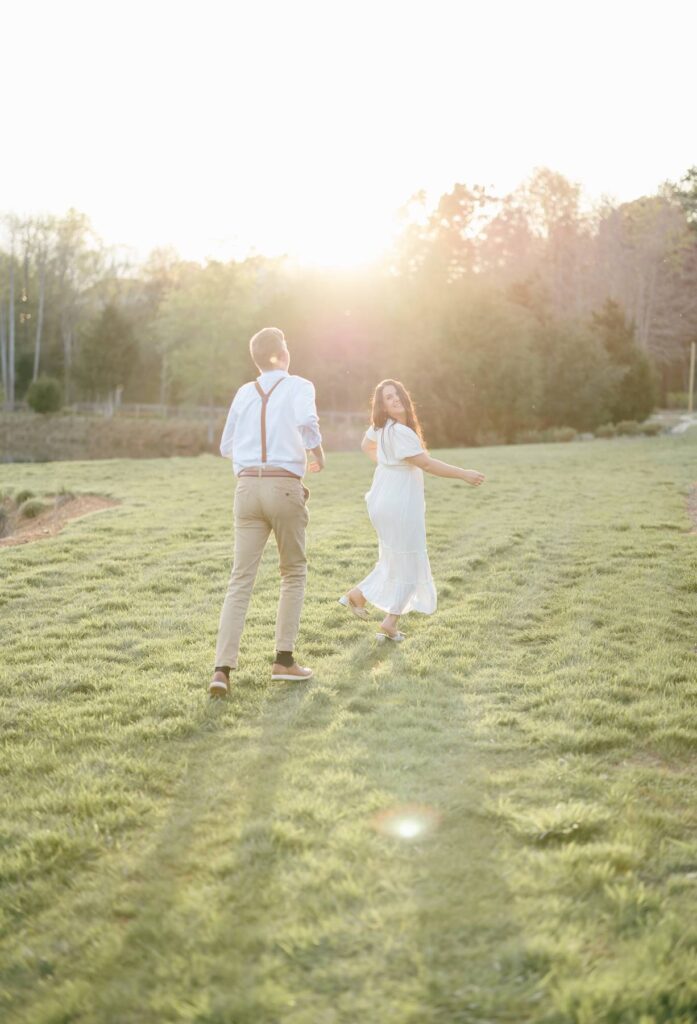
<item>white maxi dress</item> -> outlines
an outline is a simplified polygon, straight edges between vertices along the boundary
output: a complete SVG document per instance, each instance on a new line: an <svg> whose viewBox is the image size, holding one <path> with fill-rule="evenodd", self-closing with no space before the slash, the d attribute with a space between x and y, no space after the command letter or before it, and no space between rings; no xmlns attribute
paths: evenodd
<svg viewBox="0 0 697 1024"><path fill-rule="evenodd" d="M437 602L436 590L431 573L426 543L424 483L422 469L404 460L424 452L420 439L412 429L389 418L383 428L369 428L365 436L377 444L377 464L371 488L366 495L368 514L378 536L379 546L379 559L373 571L356 586L370 603L389 614L402 615L415 610L429 615L435 611Z"/></svg>

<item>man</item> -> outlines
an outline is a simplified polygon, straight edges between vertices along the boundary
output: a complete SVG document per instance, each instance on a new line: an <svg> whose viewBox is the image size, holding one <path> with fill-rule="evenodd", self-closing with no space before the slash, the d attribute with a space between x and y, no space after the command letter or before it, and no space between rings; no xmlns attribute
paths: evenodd
<svg viewBox="0 0 697 1024"><path fill-rule="evenodd" d="M290 356L282 330L265 327L250 339L250 354L261 374L256 381L245 384L235 394L220 443L221 454L233 460L233 471L238 478L234 503L235 545L232 571L221 614L216 650L215 671L208 688L211 697L226 697L230 687L230 672L236 669L242 631L260 559L270 533L274 533L280 556L281 589L276 622L276 654L272 669L272 680L303 680L311 678L313 670L296 664L293 655L304 597L306 576L305 535L308 518L306 503L309 493L302 483L309 451L311 456L310 471L319 472L325 465L312 382L288 373Z"/></svg>

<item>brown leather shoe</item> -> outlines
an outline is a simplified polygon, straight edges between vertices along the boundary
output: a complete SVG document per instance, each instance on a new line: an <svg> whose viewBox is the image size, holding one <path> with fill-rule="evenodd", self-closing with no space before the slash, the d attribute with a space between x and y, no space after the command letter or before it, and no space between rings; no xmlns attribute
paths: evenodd
<svg viewBox="0 0 697 1024"><path fill-rule="evenodd" d="M272 681L299 681L308 679L313 676L313 671L309 668L301 666L294 662L290 667L274 663L272 669Z"/></svg>
<svg viewBox="0 0 697 1024"><path fill-rule="evenodd" d="M211 699L222 699L229 695L229 682L224 673L216 670L208 686L208 692Z"/></svg>

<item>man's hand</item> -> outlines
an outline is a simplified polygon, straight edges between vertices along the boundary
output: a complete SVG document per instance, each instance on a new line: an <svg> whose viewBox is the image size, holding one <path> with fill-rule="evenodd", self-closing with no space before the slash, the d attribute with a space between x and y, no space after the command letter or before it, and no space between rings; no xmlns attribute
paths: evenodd
<svg viewBox="0 0 697 1024"><path fill-rule="evenodd" d="M325 466L325 456L322 447L319 446L309 451L310 459L308 468L310 473L317 473L323 470Z"/></svg>

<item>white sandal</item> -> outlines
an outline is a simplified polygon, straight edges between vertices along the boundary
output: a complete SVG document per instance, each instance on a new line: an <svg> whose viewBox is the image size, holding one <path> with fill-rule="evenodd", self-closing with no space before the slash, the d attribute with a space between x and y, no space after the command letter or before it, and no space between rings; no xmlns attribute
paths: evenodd
<svg viewBox="0 0 697 1024"><path fill-rule="evenodd" d="M406 635L398 630L394 635L383 632L379 632L375 634L376 640L379 645L383 645L387 639L395 643L401 643L406 639Z"/></svg>
<svg viewBox="0 0 697 1024"><path fill-rule="evenodd" d="M337 600L339 604L348 609L356 616L364 620L370 618L366 608L354 604L346 594Z"/></svg>

